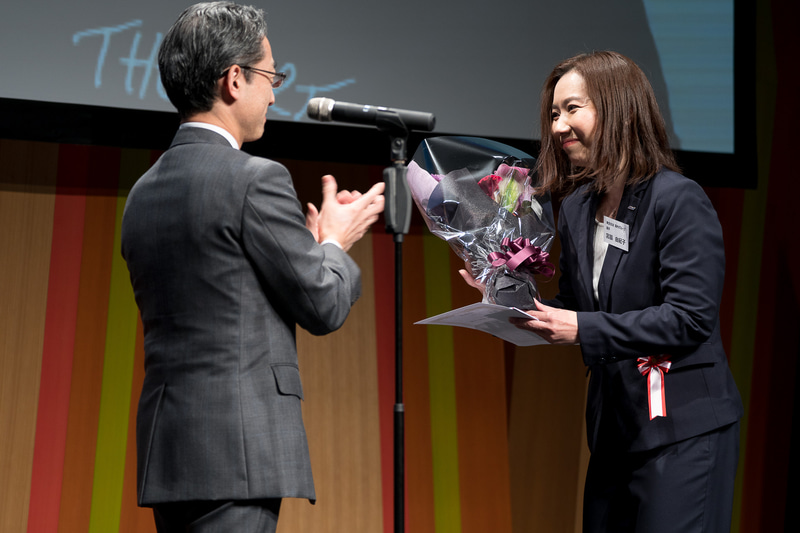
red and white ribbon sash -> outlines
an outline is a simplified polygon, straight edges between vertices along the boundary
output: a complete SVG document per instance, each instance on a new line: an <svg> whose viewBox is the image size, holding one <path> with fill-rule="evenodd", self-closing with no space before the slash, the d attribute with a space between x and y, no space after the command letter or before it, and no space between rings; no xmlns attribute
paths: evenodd
<svg viewBox="0 0 800 533"><path fill-rule="evenodd" d="M649 414L651 420L658 416L666 417L664 376L669 370L671 366L671 362L668 355L652 356L638 358L638 368L640 373L647 378Z"/></svg>

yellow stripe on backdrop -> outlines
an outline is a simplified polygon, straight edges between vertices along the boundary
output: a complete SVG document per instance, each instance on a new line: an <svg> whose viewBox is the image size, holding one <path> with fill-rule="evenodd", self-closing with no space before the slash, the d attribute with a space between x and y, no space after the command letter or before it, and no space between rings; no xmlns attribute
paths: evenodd
<svg viewBox="0 0 800 533"><path fill-rule="evenodd" d="M454 354L453 327L445 326L428 327L428 338L431 434L432 444L435 527L436 533L461 533L461 521L456 393ZM444 241L426 232L423 238L426 295L427 293L426 312L429 317L452 309L450 285L450 254L453 253Z"/></svg>
<svg viewBox="0 0 800 533"><path fill-rule="evenodd" d="M120 160L120 184L116 204L114 242L112 250L110 287L100 408L89 533L104 533L119 530L124 478L129 411L138 313L134 298L127 267L120 253L120 234L122 217L127 193L135 180L149 168L150 156L148 151L124 150Z"/></svg>

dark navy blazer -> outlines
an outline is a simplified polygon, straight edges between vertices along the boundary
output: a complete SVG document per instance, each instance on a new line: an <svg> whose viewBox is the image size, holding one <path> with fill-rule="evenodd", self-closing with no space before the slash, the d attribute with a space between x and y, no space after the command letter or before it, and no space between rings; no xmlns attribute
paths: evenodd
<svg viewBox="0 0 800 533"><path fill-rule="evenodd" d="M729 368L720 335L719 309L724 277L724 252L721 226L711 203L699 185L678 173L664 170L646 182L625 189L618 211L618 220L629 226L629 251L609 245L599 281L599 305L594 299L592 285L593 247L596 211L600 197L583 187L568 196L561 205L558 225L561 243L559 295L549 303L576 311L583 359L591 371L586 414L590 451L641 451L669 444L733 423L744 414L741 400ZM666 417L649 418L647 379L639 372L637 360L641 357L669 355L672 365L664 377Z"/></svg>

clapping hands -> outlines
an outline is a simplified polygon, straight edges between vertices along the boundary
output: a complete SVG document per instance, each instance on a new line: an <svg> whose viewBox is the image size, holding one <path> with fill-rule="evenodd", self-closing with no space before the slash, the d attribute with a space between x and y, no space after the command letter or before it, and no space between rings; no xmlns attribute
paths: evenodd
<svg viewBox="0 0 800 533"><path fill-rule="evenodd" d="M371 225L377 221L379 215L384 209L384 199L383 192L385 185L382 181L374 185L365 193L345 190L339 191L335 178L329 174L322 178L323 201L319 210L311 203L307 204L308 210L306 217L306 225L319 243L329 239L334 240L342 246L343 250L347 251L367 232Z"/></svg>

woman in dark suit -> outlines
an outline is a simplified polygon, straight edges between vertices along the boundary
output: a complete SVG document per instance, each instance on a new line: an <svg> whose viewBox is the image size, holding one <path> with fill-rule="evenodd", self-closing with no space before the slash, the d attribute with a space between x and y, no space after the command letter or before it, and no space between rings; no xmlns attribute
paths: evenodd
<svg viewBox="0 0 800 533"><path fill-rule="evenodd" d="M516 326L533 331L554 344L580 344L584 361L591 373L586 415L591 456L584 495L584 532L718 532L730 530L742 403L728 366L720 335L719 308L724 276L724 253L721 227L713 207L700 186L679 174L650 83L632 60L613 52L597 52L573 57L557 65L544 85L541 104L542 142L538 171L546 189L567 194L560 209L558 228L562 246L558 297L529 312L532 320L518 319Z"/></svg>

